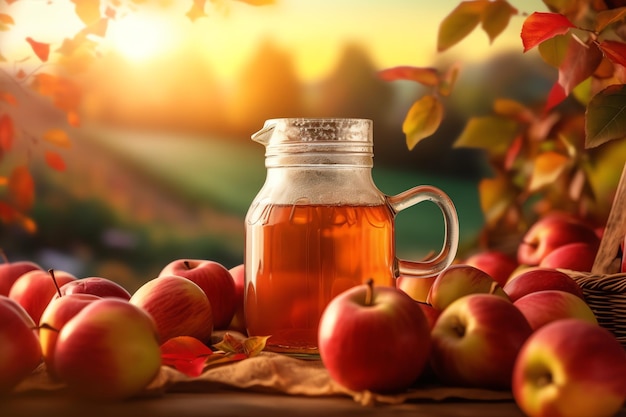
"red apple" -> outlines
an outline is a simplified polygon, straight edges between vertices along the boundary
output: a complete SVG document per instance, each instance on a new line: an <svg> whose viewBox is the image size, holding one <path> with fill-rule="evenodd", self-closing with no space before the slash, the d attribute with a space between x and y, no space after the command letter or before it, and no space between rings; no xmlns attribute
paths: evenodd
<svg viewBox="0 0 626 417"><path fill-rule="evenodd" d="M60 287L66 283L77 279L74 275L64 271L54 270L56 271L32 270L24 274L17 279L13 285L8 296L18 302L29 314L35 323L39 323L41 315L54 295L57 294L57 285Z"/></svg>
<svg viewBox="0 0 626 417"><path fill-rule="evenodd" d="M426 302L431 287L436 278L436 275L429 277L421 277L399 276L396 280L396 287L405 292L415 300L419 302Z"/></svg>
<svg viewBox="0 0 626 417"><path fill-rule="evenodd" d="M421 302L418 302L418 304L422 310L426 318L429 325L429 330L433 328L441 312L433 307L429 304Z"/></svg>
<svg viewBox="0 0 626 417"><path fill-rule="evenodd" d="M116 298L103 298L92 302L85 307L65 324L59 333L54 354L55 369L61 381L66 382L70 393L80 398L102 400L119 400L133 397L141 393L156 376L161 368L161 353L155 324L149 315L142 309L124 300Z"/></svg>
<svg viewBox="0 0 626 417"><path fill-rule="evenodd" d="M476 253L468 257L463 263L477 268L487 273L502 286L504 286L513 272L517 269L519 265L517 261L514 257L510 256L503 252L496 250L488 250Z"/></svg>
<svg viewBox="0 0 626 417"><path fill-rule="evenodd" d="M235 285L233 278L228 270L221 264L217 262L208 260L188 259L180 259L171 262L162 269L158 276L169 275L178 275L189 279L198 285L206 294L211 304L213 311L213 320L215 329L227 329L236 311L236 301L237 299Z"/></svg>
<svg viewBox="0 0 626 417"><path fill-rule="evenodd" d="M235 313L228 327L229 330L237 331L243 334L247 334L244 311L244 299L245 277L244 264L240 264L228 270L233 278L235 285L236 302L235 303L236 306Z"/></svg>
<svg viewBox="0 0 626 417"><path fill-rule="evenodd" d="M199 286L189 279L174 275L162 275L145 283L134 292L129 302L147 311L155 321L161 343L165 343L168 339L178 336L192 336L206 343L210 343L213 324L211 304L205 293Z"/></svg>
<svg viewBox="0 0 626 417"><path fill-rule="evenodd" d="M430 365L440 381L449 385L496 389L508 389L511 384L511 378L515 359L521 347L533 331L524 316L510 301L492 294L470 294L456 300L443 311L437 320L431 334L433 345L430 361Z"/></svg>
<svg viewBox="0 0 626 417"><path fill-rule="evenodd" d="M575 271L591 272L596 256L598 248L597 244L592 244L585 242L574 242L556 248L544 257L539 264L540 267L558 269L567 269Z"/></svg>
<svg viewBox="0 0 626 417"><path fill-rule="evenodd" d="M323 311L319 325L318 342L320 356L322 361L332 378L342 385L354 391L368 390L381 393L402 391L407 388L419 378L426 365L431 345L428 323L418 303L403 292L393 287L383 286L373 286L373 281L345 290L334 297Z"/></svg>
<svg viewBox="0 0 626 417"><path fill-rule="evenodd" d="M510 280L504 287L505 290L512 302L530 293L543 290L559 290L569 292L583 299L584 299L583 291L579 284L565 272L550 268L541 268L537 267L526 270Z"/></svg>
<svg viewBox="0 0 626 417"><path fill-rule="evenodd" d="M91 294L101 297L101 298L114 297L120 298L128 301L132 295L126 289L116 282L106 278L100 277L85 277L63 284L60 288L60 292L56 297L61 297L65 295L78 293Z"/></svg>
<svg viewBox="0 0 626 417"><path fill-rule="evenodd" d="M533 330L535 330L553 321L568 318L578 318L597 325L598 323L595 315L587 303L577 296L569 292L556 290L544 290L528 294L518 299L513 303L522 313L526 318Z"/></svg>
<svg viewBox="0 0 626 417"><path fill-rule="evenodd" d="M530 227L524 235L522 241L518 247L517 256L518 263L532 266L539 265L544 257L557 248L566 244L576 242L585 242L591 245L599 245L600 240L592 226L582 222L574 220L569 217L558 215L553 215L540 218Z"/></svg>
<svg viewBox="0 0 626 417"><path fill-rule="evenodd" d="M523 346L516 360L512 381L512 390L515 401L522 411L529 417L609 417L617 415L622 408L626 397L626 352L612 333L602 327L577 319L565 319L550 323L534 332Z"/></svg>
<svg viewBox="0 0 626 417"><path fill-rule="evenodd" d="M42 314L39 323L39 338L43 359L46 365L48 371L53 377L57 375L54 366L54 352L59 332L67 322L86 306L92 302L101 298L92 294L74 293L76 294L68 294L61 297L52 299Z"/></svg>
<svg viewBox="0 0 626 417"><path fill-rule="evenodd" d="M36 263L29 261L19 261L9 262L3 252L0 252L0 259L4 259L4 263L0 264L0 295L8 296L11 288L15 281L23 274L32 270L42 270L42 268Z"/></svg>
<svg viewBox="0 0 626 417"><path fill-rule="evenodd" d="M436 309L442 311L455 300L469 294L480 293L488 293L497 295L508 300L508 296L503 289L490 275L483 271L470 265L462 264L453 264L444 269L435 279L430 289L427 299L427 303L432 305Z"/></svg>
<svg viewBox="0 0 626 417"><path fill-rule="evenodd" d="M0 296L0 395L9 393L20 382L34 371L41 361L41 350L36 331L36 325L26 311L15 301L1 294Z"/></svg>

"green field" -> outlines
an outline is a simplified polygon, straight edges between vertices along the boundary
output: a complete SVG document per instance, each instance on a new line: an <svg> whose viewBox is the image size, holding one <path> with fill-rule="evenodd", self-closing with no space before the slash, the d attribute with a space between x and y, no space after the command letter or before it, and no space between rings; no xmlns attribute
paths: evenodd
<svg viewBox="0 0 626 417"><path fill-rule="evenodd" d="M100 131L91 137L99 144L159 183L176 191L179 197L227 211L243 217L250 203L265 179L264 148L260 145L242 140L213 139L168 135L153 135L116 131ZM474 239L483 222L482 214L479 207L476 182L455 178L439 177L413 171L402 171L388 167L375 166L373 170L374 181L380 190L389 195L395 194L419 184L429 184L440 188L450 196L456 206L459 218L461 243L466 246ZM422 203L399 214L397 218L397 248L399 256L417 259L439 248L442 238L443 223L437 207L430 203Z"/></svg>

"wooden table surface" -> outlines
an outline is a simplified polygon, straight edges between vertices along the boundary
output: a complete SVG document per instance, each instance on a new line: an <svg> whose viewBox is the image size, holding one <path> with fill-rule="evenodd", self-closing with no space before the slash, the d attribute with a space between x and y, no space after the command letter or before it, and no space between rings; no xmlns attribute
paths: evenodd
<svg viewBox="0 0 626 417"><path fill-rule="evenodd" d="M246 392L228 390L208 393L183 393L171 392L157 398L145 398L115 403L82 403L65 395L57 393L28 393L0 399L0 417L36 417L40 416L53 417L162 417L169 416L180 417L243 416L249 417L262 416L309 416L313 417L358 416L396 416L409 415L415 417L525 417L513 401L450 401L438 402L428 401L408 402L396 405L363 406L346 397L306 397ZM626 417L626 407L615 416Z"/></svg>

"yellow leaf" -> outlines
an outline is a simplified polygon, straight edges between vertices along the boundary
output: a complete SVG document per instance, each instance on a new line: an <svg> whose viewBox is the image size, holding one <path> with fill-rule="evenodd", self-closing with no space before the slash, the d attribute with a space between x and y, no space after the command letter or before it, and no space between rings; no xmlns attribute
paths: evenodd
<svg viewBox="0 0 626 417"><path fill-rule="evenodd" d="M65 131L61 129L50 129L43 134L43 139L57 146L64 148L71 148L71 143L69 137Z"/></svg>
<svg viewBox="0 0 626 417"><path fill-rule="evenodd" d="M528 122L532 121L534 117L532 111L525 106L521 103L517 101L510 99L496 99L494 103L494 112L499 115L521 121Z"/></svg>
<svg viewBox="0 0 626 417"><path fill-rule="evenodd" d="M98 21L101 17L100 10L100 0L71 0L75 5L75 12L76 14L84 24L88 26Z"/></svg>
<svg viewBox="0 0 626 417"><path fill-rule="evenodd" d="M532 192L536 191L550 184L554 183L563 172L568 165L570 159L566 156L553 151L548 151L541 154L536 157L529 185L529 191Z"/></svg>
<svg viewBox="0 0 626 417"><path fill-rule="evenodd" d="M460 64L455 63L445 72L442 78L438 87L438 91L440 95L446 97L450 95L458 77L460 70Z"/></svg>
<svg viewBox="0 0 626 417"><path fill-rule="evenodd" d="M250 357L258 355L265 347L267 339L272 336L251 336L244 340L242 344L245 353Z"/></svg>
<svg viewBox="0 0 626 417"><path fill-rule="evenodd" d="M402 129L406 137L407 148L411 150L423 139L435 133L442 121L444 112L442 104L435 96L429 95L425 95L414 103L407 114L404 121Z"/></svg>
<svg viewBox="0 0 626 417"><path fill-rule="evenodd" d="M485 9L489 5L489 1L485 0L475 0L473 1L463 1L442 21L439 27L437 43L437 50L441 52L446 50L460 41L473 31L476 26L480 23L482 14Z"/></svg>
<svg viewBox="0 0 626 417"><path fill-rule="evenodd" d="M506 29L512 15L517 14L517 10L506 1L500 0L496 0L488 3L484 10L482 17L482 28L487 34L491 42Z"/></svg>
<svg viewBox="0 0 626 417"><path fill-rule="evenodd" d="M511 119L497 116L473 117L467 123L463 131L453 146L456 147L465 147L485 149L492 155L504 155L508 149L512 140L516 137L518 130L518 124Z"/></svg>
<svg viewBox="0 0 626 417"><path fill-rule="evenodd" d="M485 218L485 222L489 225L495 225L502 216L506 213L509 206L515 197L514 188L506 176L498 176L494 178L485 178L481 180L478 186L479 192L481 209Z"/></svg>

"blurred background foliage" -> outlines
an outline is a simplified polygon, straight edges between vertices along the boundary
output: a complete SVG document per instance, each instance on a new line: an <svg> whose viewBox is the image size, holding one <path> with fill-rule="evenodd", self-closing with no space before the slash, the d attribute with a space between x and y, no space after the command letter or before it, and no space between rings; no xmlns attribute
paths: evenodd
<svg viewBox="0 0 626 417"><path fill-rule="evenodd" d="M24 33L41 32L40 21L45 21L48 8L63 2L38 2L33 10L20 0L2 2L0 13L12 16L16 23L0 33L0 86L20 104L1 102L0 113L10 115L14 123L15 145L0 161L0 174L6 176L14 166L27 162L34 179L36 197L30 214L38 229L30 233L18 224L0 223L0 245L11 259L30 258L47 268L63 269L81 276L99 275L111 278L132 289L155 276L166 263L180 257L213 259L230 268L243 260L245 211L264 181L264 149L249 138L267 119L279 117L360 117L374 120L375 155L374 180L383 193L394 194L418 184L434 184L449 194L458 209L461 233L460 257L476 248L484 219L479 205L478 182L492 173L482 150L452 147L469 117L490 113L495 99L502 96L532 105L543 100L558 76L534 53L522 54L518 31L523 19L517 18L499 42L491 46L484 37L470 37L463 45L445 54L435 54L436 23L431 14L423 12L432 4L418 1L367 2L341 1L324 3L322 9L336 14L330 23L355 21L371 33L364 39L361 29L333 38L322 20L306 20L297 0L281 0L259 7L226 0L207 3L208 17L193 18L171 8L183 2L151 1L96 2L103 13L111 3L125 4L127 16L188 20L184 24L218 27L212 37L201 31L186 32L185 37L160 40L163 51L139 57L150 44L138 45L134 51L116 47L79 57L62 55L43 65L10 44L24 39L10 34L19 26ZM453 94L445 98L446 116L438 131L409 152L401 126L410 104L424 92L419 83L382 81L377 72L389 66L408 64L444 68L459 60L464 62ZM417 259L440 247L442 225L437 207L422 204L397 217L398 256ZM34 93L26 82L45 70L68 77L80 93L80 125L68 123L67 112L47 97ZM255 31L224 34L227 24L239 14L262 20L286 11L292 10L295 25L274 34ZM42 150L50 144L40 138L52 126L68 131L72 145L59 150L65 169L52 169L43 160ZM197 51L207 43L219 44L218 52L245 43L249 49L235 70L222 68L219 54L211 61ZM411 25L382 46L396 52L395 58L382 58L371 42L394 26L398 7L403 15L412 12ZM307 32L309 41L320 45L308 54L327 62L325 69L309 73L301 54L312 45L288 40L291 29L295 39ZM439 22L459 2L441 1L434 16ZM540 1L516 2L527 13L544 9ZM118 46L132 43L130 36L142 36L138 22ZM624 155L624 146L615 144L611 154ZM358 15L364 3L372 21ZM64 38L59 35L48 41L59 46ZM423 55L412 41L433 52ZM65 13L76 18L77 9L66 7ZM334 52L330 59L323 45L331 44Z"/></svg>

